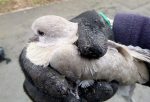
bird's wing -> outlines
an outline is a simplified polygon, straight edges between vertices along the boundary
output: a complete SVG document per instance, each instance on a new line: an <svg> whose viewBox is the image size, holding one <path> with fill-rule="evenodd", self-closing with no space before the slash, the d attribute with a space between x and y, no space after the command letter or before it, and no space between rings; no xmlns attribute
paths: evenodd
<svg viewBox="0 0 150 102"><path fill-rule="evenodd" d="M134 57L140 60L144 61L148 63L150 63L150 50L146 49L143 49L139 47L128 46L129 49L133 57Z"/></svg>
<svg viewBox="0 0 150 102"><path fill-rule="evenodd" d="M150 50L146 49L143 49L139 47L127 46L120 44L110 40L108 40L108 46L112 46L116 48L121 48L127 51L130 55L136 59L141 60L139 61L143 61L149 63L150 63Z"/></svg>
<svg viewBox="0 0 150 102"><path fill-rule="evenodd" d="M148 50L137 47L129 46L130 47L117 43L114 42L109 40L108 42L108 46L111 46L117 48L115 49L119 49L118 48L122 50L118 50L122 55L125 55L123 56L129 61L134 61L135 64L137 68L138 74L138 82L140 83L144 83L148 81L149 79L149 75L148 71L149 73L148 69L149 70L145 63L146 61L146 63L150 63L150 51ZM130 60L127 59L132 59Z"/></svg>
<svg viewBox="0 0 150 102"><path fill-rule="evenodd" d="M129 51L128 52L128 48L124 45L120 44L110 40L108 40L108 47L112 47L117 49L119 53L123 55L125 59L129 61L130 60L132 60L132 57Z"/></svg>
<svg viewBox="0 0 150 102"><path fill-rule="evenodd" d="M143 49L139 47L128 46L129 49L132 56L136 59L135 63L137 67L139 75L138 82L140 83L144 83L148 81L149 79L149 72L150 68L149 70L148 66L146 66L146 63L150 64L150 50L146 49Z"/></svg>

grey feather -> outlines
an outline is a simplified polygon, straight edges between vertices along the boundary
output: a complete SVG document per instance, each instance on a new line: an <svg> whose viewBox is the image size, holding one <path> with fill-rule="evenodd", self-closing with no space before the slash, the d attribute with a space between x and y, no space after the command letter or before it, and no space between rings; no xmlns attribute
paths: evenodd
<svg viewBox="0 0 150 102"><path fill-rule="evenodd" d="M149 63L150 63L150 50L146 49L142 49L141 47L137 46L135 47L130 45L130 46L127 47L131 50L130 51L134 52L133 53L133 57L134 55L136 59L137 57L139 60L143 60Z"/></svg>

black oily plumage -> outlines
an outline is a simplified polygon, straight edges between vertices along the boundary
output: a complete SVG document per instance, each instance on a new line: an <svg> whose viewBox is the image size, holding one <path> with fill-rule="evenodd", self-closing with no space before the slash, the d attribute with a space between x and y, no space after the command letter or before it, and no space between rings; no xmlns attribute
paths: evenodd
<svg viewBox="0 0 150 102"><path fill-rule="evenodd" d="M91 11L87 11L72 19L71 21L73 22L77 22L78 24L78 35L79 37L76 43L75 43L77 46L81 56L88 59L97 59L101 57L106 54L107 48L107 39L113 39L113 34L111 29L109 25L107 25L107 24L103 18L104 17L99 16L97 12L93 10Z"/></svg>

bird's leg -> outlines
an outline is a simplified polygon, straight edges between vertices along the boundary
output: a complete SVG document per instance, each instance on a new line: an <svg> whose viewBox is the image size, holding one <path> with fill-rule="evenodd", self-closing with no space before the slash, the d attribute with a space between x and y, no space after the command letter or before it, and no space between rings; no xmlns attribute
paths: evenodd
<svg viewBox="0 0 150 102"><path fill-rule="evenodd" d="M79 85L80 86L83 88L86 88L94 84L94 80L84 80L80 82Z"/></svg>
<svg viewBox="0 0 150 102"><path fill-rule="evenodd" d="M130 102L135 102L133 98L132 98L135 87L135 83L134 85L131 85L129 93Z"/></svg>
<svg viewBox="0 0 150 102"><path fill-rule="evenodd" d="M77 97L75 98L79 100L80 99L78 91L78 87L79 87L81 81L79 80L77 80L75 84L76 84L74 88L72 89L74 90L70 90L70 92L73 96Z"/></svg>
<svg viewBox="0 0 150 102"><path fill-rule="evenodd" d="M135 87L135 84L127 86L121 86L118 91L119 95L120 93L122 97L123 96L126 101L127 102L135 102L132 98Z"/></svg>
<svg viewBox="0 0 150 102"><path fill-rule="evenodd" d="M129 92L129 94L127 98L128 98L129 102L135 102L133 98L132 98L135 87L135 83L134 85L131 85Z"/></svg>
<svg viewBox="0 0 150 102"><path fill-rule="evenodd" d="M78 99L80 99L78 91L78 87L79 87L81 81L79 80L76 81L75 92L75 97Z"/></svg>
<svg viewBox="0 0 150 102"><path fill-rule="evenodd" d="M76 82L75 91L74 89L74 94L77 99L80 99L79 94L79 90L78 89L80 85L82 88L86 88L90 86L94 83L94 80L88 80L80 81L82 80L77 80Z"/></svg>

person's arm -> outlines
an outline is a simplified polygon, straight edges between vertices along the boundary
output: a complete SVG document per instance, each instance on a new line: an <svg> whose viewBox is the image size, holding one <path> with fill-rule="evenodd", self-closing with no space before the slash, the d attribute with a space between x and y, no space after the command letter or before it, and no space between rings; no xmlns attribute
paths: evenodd
<svg viewBox="0 0 150 102"><path fill-rule="evenodd" d="M150 28L149 30L150 24L150 18L148 17L143 16L135 14L130 14L122 13L118 13L120 14L116 14L116 15L113 22L113 29L115 41L123 44L128 45L138 46L144 49L150 49Z"/></svg>

